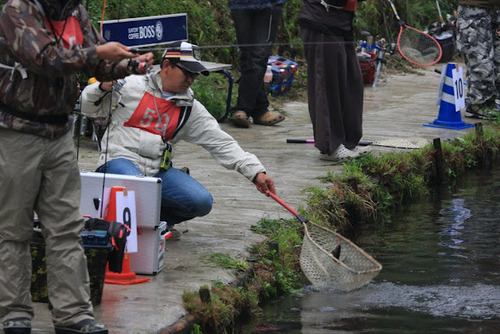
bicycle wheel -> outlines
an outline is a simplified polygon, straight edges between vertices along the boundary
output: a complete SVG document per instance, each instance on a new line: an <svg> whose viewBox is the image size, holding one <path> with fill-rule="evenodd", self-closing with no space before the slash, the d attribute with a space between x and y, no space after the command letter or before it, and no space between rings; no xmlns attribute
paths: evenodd
<svg viewBox="0 0 500 334"><path fill-rule="evenodd" d="M383 59L379 58L377 58L377 64L375 73L374 78L372 85L373 88L375 88L379 79L381 75L383 62Z"/></svg>

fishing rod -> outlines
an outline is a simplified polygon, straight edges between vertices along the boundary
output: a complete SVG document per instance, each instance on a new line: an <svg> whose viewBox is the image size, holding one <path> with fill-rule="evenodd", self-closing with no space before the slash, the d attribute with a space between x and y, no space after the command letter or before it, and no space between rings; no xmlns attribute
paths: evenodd
<svg viewBox="0 0 500 334"><path fill-rule="evenodd" d="M197 45L197 49L206 49L229 48L238 48L266 46L271 46L266 43L250 43L248 44L231 44L209 45L201 46L203 45ZM303 46L308 45L330 45L339 44L337 45L353 44L356 42L354 41L345 42L335 41L330 42L326 41L324 42L299 42L277 43L273 43L273 46L294 46L299 45ZM134 53L147 52L164 51L165 47L161 48L162 47L144 48L136 47L138 48L132 48L130 51ZM166 47L170 43L165 43Z"/></svg>

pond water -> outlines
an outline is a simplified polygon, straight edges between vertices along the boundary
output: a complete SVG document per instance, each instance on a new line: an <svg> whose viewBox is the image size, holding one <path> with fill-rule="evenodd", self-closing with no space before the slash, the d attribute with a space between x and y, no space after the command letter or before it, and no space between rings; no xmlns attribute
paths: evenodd
<svg viewBox="0 0 500 334"><path fill-rule="evenodd" d="M366 226L358 233L355 242L383 265L383 269L372 282L358 290L350 292L317 291L307 286L301 294L284 297L264 306L262 319L246 332L251 333L465 333L500 333L500 167L490 170L484 170L464 176L453 191L441 190L424 201L405 208L391 217L390 221L378 226Z"/></svg>

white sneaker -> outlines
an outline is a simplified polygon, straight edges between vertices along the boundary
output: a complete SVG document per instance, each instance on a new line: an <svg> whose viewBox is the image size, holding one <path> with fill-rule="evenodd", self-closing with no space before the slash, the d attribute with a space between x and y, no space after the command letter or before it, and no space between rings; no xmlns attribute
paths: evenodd
<svg viewBox="0 0 500 334"><path fill-rule="evenodd" d="M321 160L334 161L342 161L350 159L358 158L359 157L359 153L352 150L347 149L343 144L340 144L339 146L333 153L329 154L320 153L320 158Z"/></svg>
<svg viewBox="0 0 500 334"><path fill-rule="evenodd" d="M176 240L180 240L181 238L181 232L174 228L175 225L167 225L167 231L170 232L171 232L171 237L170 235L169 240L173 241Z"/></svg>
<svg viewBox="0 0 500 334"><path fill-rule="evenodd" d="M367 154L371 152L371 148L367 146L361 146L359 145L352 149L353 152L357 152L359 154Z"/></svg>

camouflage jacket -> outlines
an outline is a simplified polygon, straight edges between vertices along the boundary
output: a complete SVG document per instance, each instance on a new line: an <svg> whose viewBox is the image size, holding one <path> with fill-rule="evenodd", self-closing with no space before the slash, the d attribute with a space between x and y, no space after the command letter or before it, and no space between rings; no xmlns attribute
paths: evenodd
<svg viewBox="0 0 500 334"><path fill-rule="evenodd" d="M459 0L457 4L464 6L471 6L484 8L491 9L500 10L500 0Z"/></svg>
<svg viewBox="0 0 500 334"><path fill-rule="evenodd" d="M79 96L77 72L85 72L103 81L127 76L124 60L115 68L114 64L99 59L95 45L106 42L93 27L83 6L79 5L73 14L76 19L75 24L80 26L82 43L64 47L62 38L53 32L44 16L43 9L36 4L34 0L9 0L0 11L0 129L10 129L54 139L69 131L72 120L71 114Z"/></svg>

